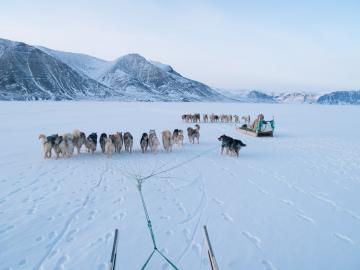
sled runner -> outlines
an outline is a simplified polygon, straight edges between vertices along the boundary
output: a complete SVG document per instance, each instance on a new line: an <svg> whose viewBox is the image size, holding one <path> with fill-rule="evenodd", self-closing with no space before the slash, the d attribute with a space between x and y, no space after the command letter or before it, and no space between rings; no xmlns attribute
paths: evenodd
<svg viewBox="0 0 360 270"><path fill-rule="evenodd" d="M117 251L118 241L118 229L116 229L115 232L113 246L111 256L109 268L109 270L115 270L116 268Z"/></svg>
<svg viewBox="0 0 360 270"><path fill-rule="evenodd" d="M205 241L207 246L208 252L208 256L211 268L211 270L219 270L219 269L213 250L210 241L208 233L207 228L205 225L203 228L204 229Z"/></svg>
<svg viewBox="0 0 360 270"><path fill-rule="evenodd" d="M245 124L240 127L237 127L236 130L244 134L257 137L261 137L268 136L273 137L273 136L275 125L274 119L269 121L265 121L264 119L261 119L254 123L254 128L250 127Z"/></svg>

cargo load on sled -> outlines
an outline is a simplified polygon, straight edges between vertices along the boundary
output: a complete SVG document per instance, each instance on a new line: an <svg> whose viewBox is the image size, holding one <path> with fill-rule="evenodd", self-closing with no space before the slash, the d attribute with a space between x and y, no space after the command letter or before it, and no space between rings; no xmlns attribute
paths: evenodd
<svg viewBox="0 0 360 270"><path fill-rule="evenodd" d="M236 128L236 130L244 134L253 136L258 137L269 136L273 137L275 125L274 119L268 121L264 120L264 116L263 114L259 114L257 118L252 124L248 125L249 124L244 124L241 126Z"/></svg>

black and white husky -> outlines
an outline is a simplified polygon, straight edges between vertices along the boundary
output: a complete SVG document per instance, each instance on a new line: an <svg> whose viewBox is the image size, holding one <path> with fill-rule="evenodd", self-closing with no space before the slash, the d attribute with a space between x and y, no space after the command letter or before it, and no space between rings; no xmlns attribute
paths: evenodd
<svg viewBox="0 0 360 270"><path fill-rule="evenodd" d="M174 144L176 144L180 146L184 145L183 144L184 137L183 132L183 130L179 129L174 129L172 137Z"/></svg>
<svg viewBox="0 0 360 270"><path fill-rule="evenodd" d="M246 143L245 145L241 140L234 139L232 142L232 144L230 146L230 152L234 153L238 158L239 156L239 152L241 148L242 147L246 147Z"/></svg>
<svg viewBox="0 0 360 270"><path fill-rule="evenodd" d="M140 141L140 144L142 152L143 153L147 152L148 144L149 146L149 138L147 133L143 133Z"/></svg>
<svg viewBox="0 0 360 270"><path fill-rule="evenodd" d="M234 139L224 134L217 139L222 142L221 145L221 153L222 155L225 148L226 150L226 154L232 153L236 155L237 157L239 156L239 152L241 148L247 146L240 140Z"/></svg>
<svg viewBox="0 0 360 270"><path fill-rule="evenodd" d="M85 144L86 147L88 152L91 152L92 154L96 151L97 143L97 133L91 133L87 138Z"/></svg>
<svg viewBox="0 0 360 270"><path fill-rule="evenodd" d="M55 141L55 145L54 148L56 153L57 159L61 153L64 157L69 157L73 155L74 149L73 139L73 135L69 133L67 133L65 134L57 137Z"/></svg>
<svg viewBox="0 0 360 270"><path fill-rule="evenodd" d="M107 135L106 133L102 133L100 136L99 142L101 147L102 152L105 153L105 147Z"/></svg>

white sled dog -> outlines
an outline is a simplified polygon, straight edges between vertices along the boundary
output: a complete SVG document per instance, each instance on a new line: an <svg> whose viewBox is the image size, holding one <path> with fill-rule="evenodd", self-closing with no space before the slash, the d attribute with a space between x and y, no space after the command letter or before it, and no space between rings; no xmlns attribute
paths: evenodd
<svg viewBox="0 0 360 270"><path fill-rule="evenodd" d="M171 131L170 130L166 130L162 132L162 138L163 146L166 152L170 152L172 151L172 147L173 143Z"/></svg>
<svg viewBox="0 0 360 270"><path fill-rule="evenodd" d="M200 127L200 125L196 124L194 129L190 127L187 128L187 131L190 144L194 144L195 139L196 139L198 144L199 144L200 132L199 133Z"/></svg>
<svg viewBox="0 0 360 270"><path fill-rule="evenodd" d="M105 153L109 159L110 158L111 158L113 154L115 151L115 147L110 136L109 137L105 139Z"/></svg>
<svg viewBox="0 0 360 270"><path fill-rule="evenodd" d="M69 157L73 155L74 149L73 139L73 135L69 133L67 133L65 134L57 137L55 141L55 150L57 157L58 158L60 154L61 154L66 157Z"/></svg>
<svg viewBox="0 0 360 270"><path fill-rule="evenodd" d="M160 143L157 137L155 130L150 130L149 133L149 146L151 150L154 154L157 153L157 149L160 144Z"/></svg>

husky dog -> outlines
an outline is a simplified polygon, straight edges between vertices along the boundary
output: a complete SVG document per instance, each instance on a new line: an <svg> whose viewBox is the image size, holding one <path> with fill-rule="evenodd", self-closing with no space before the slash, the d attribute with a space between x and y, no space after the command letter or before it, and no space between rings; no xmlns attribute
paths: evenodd
<svg viewBox="0 0 360 270"><path fill-rule="evenodd" d="M125 151L131 153L132 153L133 141L133 137L130 132L125 132L124 135L124 139Z"/></svg>
<svg viewBox="0 0 360 270"><path fill-rule="evenodd" d="M86 137L85 133L80 131L81 130L75 129L73 133L73 143L77 150L77 153L80 154L80 151L83 144L84 146L86 141Z"/></svg>
<svg viewBox="0 0 360 270"><path fill-rule="evenodd" d="M97 141L97 133L91 133L87 138L86 142L85 140L85 145L89 153L90 151L92 154L96 151Z"/></svg>
<svg viewBox="0 0 360 270"><path fill-rule="evenodd" d="M173 141L172 138L172 134L170 130L166 130L162 132L162 138L163 146L166 152L171 152L172 150Z"/></svg>
<svg viewBox="0 0 360 270"><path fill-rule="evenodd" d="M123 136L122 132L116 132L117 136L118 134L119 141L118 145L115 147L117 147L116 149L119 154L121 150L123 145Z"/></svg>
<svg viewBox="0 0 360 270"><path fill-rule="evenodd" d="M115 147L115 140L116 142L115 134L109 134L108 137L109 138L110 138Z"/></svg>
<svg viewBox="0 0 360 270"><path fill-rule="evenodd" d="M187 121L187 115L185 114L182 115L182 120L183 122Z"/></svg>
<svg viewBox="0 0 360 270"><path fill-rule="evenodd" d="M246 147L246 143L245 145L241 140L233 139L232 143L231 144L229 149L231 153L235 154L238 158L239 156L239 152L241 148L242 147Z"/></svg>
<svg viewBox="0 0 360 270"><path fill-rule="evenodd" d="M230 136L223 135L218 138L218 140L222 142L221 145L221 153L222 155L225 148L226 150L226 154L229 154L230 147L232 143L233 139L234 138L228 137Z"/></svg>
<svg viewBox="0 0 360 270"><path fill-rule="evenodd" d="M234 119L235 123L239 123L239 116L238 115L234 115Z"/></svg>
<svg viewBox="0 0 360 270"><path fill-rule="evenodd" d="M109 135L109 137L112 141L112 144L113 142L115 148L115 152L121 153L120 152L122 147L123 141L122 133L120 132L116 132L115 134L111 135Z"/></svg>
<svg viewBox="0 0 360 270"><path fill-rule="evenodd" d="M174 129L172 137L173 141L173 143L179 145L179 146L181 145L182 146L183 145L183 141L184 137L183 134L183 130L179 129Z"/></svg>
<svg viewBox="0 0 360 270"><path fill-rule="evenodd" d="M201 120L200 114L199 113L195 113L193 116L193 122L200 122Z"/></svg>
<svg viewBox="0 0 360 270"><path fill-rule="evenodd" d="M230 121L230 115L222 114L220 117L220 121L226 123Z"/></svg>
<svg viewBox="0 0 360 270"><path fill-rule="evenodd" d="M44 159L51 158L51 152L55 145L55 141L58 136L57 134L56 134L49 136L46 137L44 134L40 134L39 137L40 140L43 145L44 157Z"/></svg>
<svg viewBox="0 0 360 270"><path fill-rule="evenodd" d="M160 143L157 137L155 130L150 130L149 133L149 146L152 152L155 153L157 152L157 149Z"/></svg>
<svg viewBox="0 0 360 270"><path fill-rule="evenodd" d="M149 146L149 138L147 133L143 133L140 141L140 144L142 152L143 153L147 152L148 144Z"/></svg>
<svg viewBox="0 0 360 270"><path fill-rule="evenodd" d="M63 138L65 143L66 151L65 151L67 156L70 157L72 154L73 156L74 151L73 136L71 133L67 133L63 135Z"/></svg>
<svg viewBox="0 0 360 270"><path fill-rule="evenodd" d="M105 151L104 153L108 156L106 157L111 158L113 153L115 152L115 147L113 143L111 137L110 139L111 134L109 137L104 139L105 143L104 149L105 147Z"/></svg>
<svg viewBox="0 0 360 270"><path fill-rule="evenodd" d="M63 153L62 150L62 149L66 148L64 147L63 136L58 136L55 141L54 149L56 154L56 159L58 159L60 154L66 155L65 154L65 149Z"/></svg>
<svg viewBox="0 0 360 270"><path fill-rule="evenodd" d="M250 115L245 115L240 118L243 120L244 120L245 124L249 125L250 123Z"/></svg>
<svg viewBox="0 0 360 270"><path fill-rule="evenodd" d="M208 121L209 123L209 118L208 114L203 114L203 122L207 123Z"/></svg>
<svg viewBox="0 0 360 270"><path fill-rule="evenodd" d="M58 159L59 155L60 154L62 154L63 156L70 157L72 154L73 156L74 148L73 139L73 135L69 133L68 133L61 136L58 136L55 141L55 151Z"/></svg>
<svg viewBox="0 0 360 270"><path fill-rule="evenodd" d="M229 152L235 154L236 154L237 158L239 156L239 152L241 148L247 146L240 140L234 139L224 134L217 139L222 142L221 147L221 154L223 154L223 150L226 149L226 154L229 154Z"/></svg>
<svg viewBox="0 0 360 270"><path fill-rule="evenodd" d="M187 128L187 131L190 144L194 144L195 137L197 139L197 143L199 144L200 132L199 133L200 127L200 125L196 124L194 129L190 127Z"/></svg>
<svg viewBox="0 0 360 270"><path fill-rule="evenodd" d="M107 134L106 133L102 133L100 136L99 142L101 147L102 152L105 153L105 139L107 138Z"/></svg>

